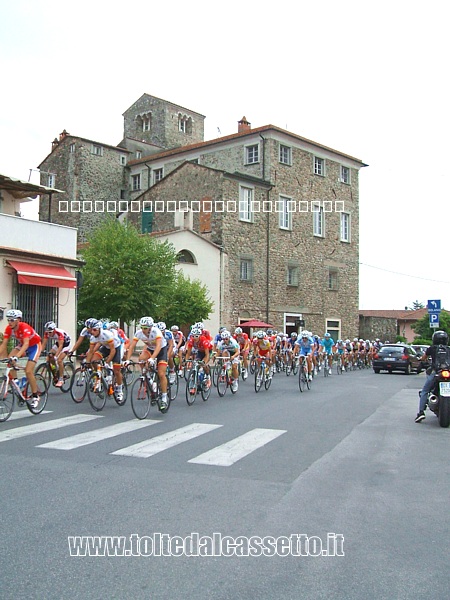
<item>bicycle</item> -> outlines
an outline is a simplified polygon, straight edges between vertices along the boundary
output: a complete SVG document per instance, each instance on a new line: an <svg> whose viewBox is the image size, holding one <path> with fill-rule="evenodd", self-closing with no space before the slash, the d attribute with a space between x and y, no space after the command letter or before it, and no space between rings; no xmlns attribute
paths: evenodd
<svg viewBox="0 0 450 600"><path fill-rule="evenodd" d="M83 360L78 368L74 370L70 386L70 394L72 399L75 403L79 403L83 402L87 392L87 382L90 369L89 365Z"/></svg>
<svg viewBox="0 0 450 600"><path fill-rule="evenodd" d="M298 379L300 392L303 392L305 388L310 389L312 383L309 379L308 367L306 358L303 354L299 358L299 374L298 372L299 377Z"/></svg>
<svg viewBox="0 0 450 600"><path fill-rule="evenodd" d="M239 358L238 371L238 377L242 377L242 381L246 381L248 377L248 369L246 369L243 365L243 357L241 354Z"/></svg>
<svg viewBox="0 0 450 600"><path fill-rule="evenodd" d="M164 414L169 411L171 400L171 394L169 389L168 389L166 406L164 407L161 406L162 394L158 372L155 365L151 365L146 361L139 361L142 370L140 375L133 383L130 393L132 410L135 416L140 420L144 419L148 416L151 405L157 405L159 411ZM168 381L168 388L171 386Z"/></svg>
<svg viewBox="0 0 450 600"><path fill-rule="evenodd" d="M330 355L326 353L325 352L325 357L323 365L324 377L328 377L331 373L330 372L331 368L329 360Z"/></svg>
<svg viewBox="0 0 450 600"><path fill-rule="evenodd" d="M264 357L258 357L257 361L259 364L255 371L255 392L258 393L264 383L265 390L269 390L272 380L270 373L270 367L268 366Z"/></svg>
<svg viewBox="0 0 450 600"><path fill-rule="evenodd" d="M20 407L25 404L30 412L35 415L40 413L44 410L48 397L48 389L44 378L38 374L35 377L38 389L38 402L37 406L32 406L31 388L29 390L29 383L26 377L22 377L20 383L13 379L11 371L16 370L25 370L25 367L18 365L9 358L0 360L0 363L6 364L5 372L1 378L0 391L0 422L6 421L12 414L14 407L14 401Z"/></svg>
<svg viewBox="0 0 450 600"><path fill-rule="evenodd" d="M171 374L169 366L168 366L166 371L166 375L168 384L168 391L170 395L170 400L173 401L176 399L178 393L179 387L179 377L176 369Z"/></svg>
<svg viewBox="0 0 450 600"><path fill-rule="evenodd" d="M205 363L196 359L193 364L188 376L185 393L186 395L186 401L189 406L193 404L199 391L200 391L203 401L207 401L211 392L211 379L206 377L204 369Z"/></svg>
<svg viewBox="0 0 450 600"><path fill-rule="evenodd" d="M116 379L114 370L104 363L104 361L93 361L94 368L89 372L86 384L89 403L96 412L100 412L105 407L107 396L113 396L115 401L119 406L123 406L126 402L128 391L126 382L123 378L122 391L122 398L120 398L116 386Z"/></svg>
<svg viewBox="0 0 450 600"><path fill-rule="evenodd" d="M69 392L71 384L74 368L71 356L68 355L68 359L63 362L64 369L63 374L63 386L58 386L56 385L59 379L59 368L55 361L51 361L49 355L46 361L35 367L35 374L41 375L45 380L48 389L52 386L57 387L64 393Z"/></svg>
<svg viewBox="0 0 450 600"><path fill-rule="evenodd" d="M232 382L233 384L232 369L232 364L229 356L221 356L216 359L221 361L219 374L218 373L217 386L218 394L221 398L224 396L229 386L233 395L239 390L233 389Z"/></svg>
<svg viewBox="0 0 450 600"><path fill-rule="evenodd" d="M257 361L255 356L253 352L252 351L249 355L248 359L249 363L249 370L252 375L254 374L257 366Z"/></svg>
<svg viewBox="0 0 450 600"><path fill-rule="evenodd" d="M336 370L338 375L342 374L343 370L342 369L342 359L340 354L339 353L335 353L334 355L334 359L336 362Z"/></svg>

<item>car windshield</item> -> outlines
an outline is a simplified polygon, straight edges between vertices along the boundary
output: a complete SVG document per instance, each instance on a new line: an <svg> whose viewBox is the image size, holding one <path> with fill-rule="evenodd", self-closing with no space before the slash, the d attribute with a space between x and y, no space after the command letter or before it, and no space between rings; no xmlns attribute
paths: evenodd
<svg viewBox="0 0 450 600"><path fill-rule="evenodd" d="M404 354L405 351L403 347L391 346L383 346L378 354L394 355L398 354L400 355Z"/></svg>

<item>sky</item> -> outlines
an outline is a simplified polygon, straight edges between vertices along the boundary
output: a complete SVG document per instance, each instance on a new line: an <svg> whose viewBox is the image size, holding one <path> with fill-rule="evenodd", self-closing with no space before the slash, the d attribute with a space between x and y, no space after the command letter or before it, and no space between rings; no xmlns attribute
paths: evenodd
<svg viewBox="0 0 450 600"><path fill-rule="evenodd" d="M448 190L445 186L449 162L448 73L448 27L444 2L323 0L318 3L301 0L280 3L230 0L222 4L203 1L157 3L153 0L105 1L16 0L2 5L0 13L0 66L3 80L0 98L0 173L38 183L37 167L51 151L51 141L65 128L70 134L113 145L122 140L123 114L144 92L205 114L205 140L237 132L237 122L245 115L253 127L272 124L355 157L370 165L360 170L360 309L404 309L416 301L426 304L428 299L440 299L444 308L450 308L450 276L447 265ZM32 207L24 215L33 216Z"/></svg>

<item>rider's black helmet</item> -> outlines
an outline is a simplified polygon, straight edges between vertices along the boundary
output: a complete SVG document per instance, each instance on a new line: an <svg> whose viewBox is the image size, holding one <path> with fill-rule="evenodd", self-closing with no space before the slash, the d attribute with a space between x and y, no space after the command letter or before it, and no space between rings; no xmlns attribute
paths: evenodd
<svg viewBox="0 0 450 600"><path fill-rule="evenodd" d="M434 333L432 337L432 341L433 345L448 345L448 339L449 339L448 335L445 331L439 330Z"/></svg>

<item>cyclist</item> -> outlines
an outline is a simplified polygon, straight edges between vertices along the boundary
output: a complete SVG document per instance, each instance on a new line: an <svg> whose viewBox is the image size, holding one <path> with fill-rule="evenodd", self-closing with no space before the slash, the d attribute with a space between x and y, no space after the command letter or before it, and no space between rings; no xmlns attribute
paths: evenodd
<svg viewBox="0 0 450 600"><path fill-rule="evenodd" d="M112 321L108 323L106 328L113 331L118 336L122 343L121 348L121 358L123 361L123 357L127 348L129 347L130 341L122 328L120 328L119 323L115 321Z"/></svg>
<svg viewBox="0 0 450 600"><path fill-rule="evenodd" d="M132 355L137 344L141 340L144 344L144 348L139 357L139 361L147 361L152 367L156 362L162 395L160 405L161 409L167 408L167 381L166 372L168 364L167 353L167 341L159 328L155 325L152 317L141 317L139 324L140 328L136 331L129 347L126 352L125 358L129 359Z"/></svg>
<svg viewBox="0 0 450 600"><path fill-rule="evenodd" d="M314 339L309 332L305 330L301 333L300 338L296 340L294 348L294 355L297 356L298 355L306 357L308 373L308 377L309 381L312 381L312 356L314 344Z"/></svg>
<svg viewBox="0 0 450 600"><path fill-rule="evenodd" d="M183 333L176 324L171 326L171 330L174 341L174 358L177 354L179 356L179 360L180 376L182 373L182 360L183 350L185 342L185 337Z"/></svg>
<svg viewBox="0 0 450 600"><path fill-rule="evenodd" d="M163 334L167 342L167 346L168 350L167 353L169 369L169 380L172 385L175 381L175 369L173 357L174 357L174 338L172 332L167 329L165 322L158 322L157 326Z"/></svg>
<svg viewBox="0 0 450 600"><path fill-rule="evenodd" d="M248 356L250 348L250 340L247 334L243 332L242 327L236 327L233 338L238 342L240 349L240 354L243 358L243 367L244 373L243 372L244 379L248 374Z"/></svg>
<svg viewBox="0 0 450 600"><path fill-rule="evenodd" d="M212 343L208 336L203 334L203 329L199 327L193 327L191 331L190 336L186 344L186 361L190 360L192 353L196 354L196 358L204 362L205 381L210 381L210 369L208 365L210 358L210 351L212 347Z"/></svg>
<svg viewBox="0 0 450 600"><path fill-rule="evenodd" d="M269 369L269 378L273 377L272 376L272 371L271 367L272 363L272 345L269 337L263 330L259 330L256 334L254 344L254 350L256 358L265 358L267 366Z"/></svg>
<svg viewBox="0 0 450 600"><path fill-rule="evenodd" d="M337 353L339 356L338 357L341 363L341 367L343 372L345 372L345 360L347 351L346 349L346 345L344 341L340 339L338 339L336 343L336 349Z"/></svg>
<svg viewBox="0 0 450 600"><path fill-rule="evenodd" d="M287 362L291 362L293 354L294 346L298 336L297 332L294 331L287 337L286 342L286 352Z"/></svg>
<svg viewBox="0 0 450 600"><path fill-rule="evenodd" d="M116 382L116 397L119 402L123 399L123 378L121 370L121 347L122 343L117 334L112 330L103 329L103 325L102 321L97 321L90 329L91 333L90 342L90 346L86 358L87 362L91 362L97 358L103 357L106 363L112 363Z"/></svg>
<svg viewBox="0 0 450 600"><path fill-rule="evenodd" d="M320 343L320 350L318 351L323 351L327 358L324 365L324 368L327 368L327 362L328 364L328 371L330 376L332 373L332 366L333 352L335 345L334 341L330 334L331 333L326 332L324 336Z"/></svg>
<svg viewBox="0 0 450 600"><path fill-rule="evenodd" d="M77 340L77 341L72 348L68 353L70 355L74 354L81 344L86 340L90 340L91 334L91 328L97 323L97 319L93 318L90 318L85 321L84 327L81 331Z"/></svg>
<svg viewBox="0 0 450 600"><path fill-rule="evenodd" d="M6 316L8 324L5 329L2 342L0 345L0 359L7 357L7 345L10 338L16 340L17 346L9 353L9 357L16 361L20 358L26 355L28 359L25 369L25 374L32 390L32 396L28 403L32 408L36 408L39 403L39 397L38 388L34 372L35 366L41 352L41 338L30 325L22 321L23 312L14 308L6 312ZM16 377L16 370L12 371L14 377Z"/></svg>
<svg viewBox="0 0 450 600"><path fill-rule="evenodd" d="M237 340L233 336L232 338L230 331L224 330L221 333L221 341L217 345L218 356L229 356L232 366L232 383L231 388L234 392L238 390L238 380L239 376L238 369L240 350L240 346Z"/></svg>
<svg viewBox="0 0 450 600"><path fill-rule="evenodd" d="M49 339L52 340L53 344L48 356L48 362L54 365L56 360L58 373L54 372L57 379L55 387L62 387L64 383L64 361L69 351L71 339L67 332L62 329L57 328L55 323L50 321L45 324L44 328L45 332L42 341L42 350L44 350Z"/></svg>

